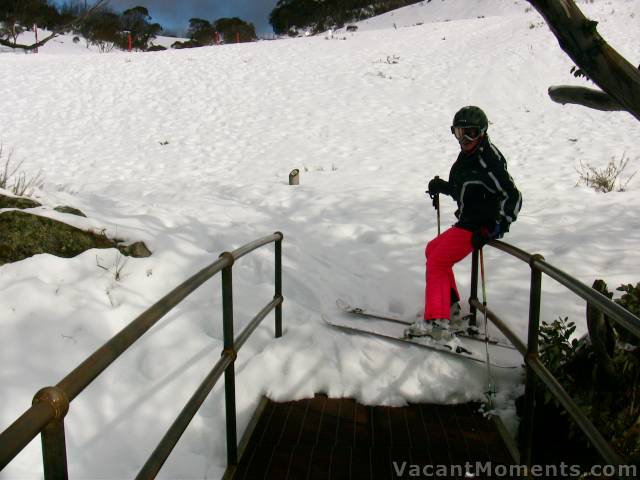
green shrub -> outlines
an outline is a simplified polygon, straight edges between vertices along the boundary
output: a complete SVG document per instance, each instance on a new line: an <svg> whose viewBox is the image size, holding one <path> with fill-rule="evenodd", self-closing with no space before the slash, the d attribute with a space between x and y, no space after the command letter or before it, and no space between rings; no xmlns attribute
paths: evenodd
<svg viewBox="0 0 640 480"><path fill-rule="evenodd" d="M561 372L563 366L571 356L579 340L570 338L575 331L576 327L574 322L569 322L568 317L562 318L560 317L551 323L543 321L539 333L539 341L540 355L544 362L546 367L554 374Z"/></svg>
<svg viewBox="0 0 640 480"><path fill-rule="evenodd" d="M640 282L638 282L635 287L632 284L622 285L615 290L620 291L625 293L621 297L621 298L614 300L619 304L633 314L638 317L640 317Z"/></svg>
<svg viewBox="0 0 640 480"><path fill-rule="evenodd" d="M594 328L593 334L604 335L596 339L584 338L580 340L571 338L577 326L566 318L560 318L551 323L543 322L539 332L540 360L556 378L565 390L591 420L603 436L628 463L640 463L640 401L640 351L640 339L613 321L608 321L605 314L604 332ZM617 291L623 292L622 297L613 300L636 316L640 315L640 282L634 286L630 284L618 286ZM541 397L541 407L552 408L564 418L568 418L566 412L551 395L548 389L543 387L538 393ZM567 440L584 446L584 438L574 422L568 422L568 430L564 434ZM604 281L596 280L593 287L605 296L613 298ZM612 338L606 353L594 347L593 343L607 342L606 338Z"/></svg>

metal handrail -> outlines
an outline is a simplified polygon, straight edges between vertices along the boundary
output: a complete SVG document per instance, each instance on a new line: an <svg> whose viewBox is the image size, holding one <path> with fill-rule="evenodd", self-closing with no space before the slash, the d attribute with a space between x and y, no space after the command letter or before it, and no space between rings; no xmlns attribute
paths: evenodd
<svg viewBox="0 0 640 480"><path fill-rule="evenodd" d="M227 421L228 459L231 466L237 458L235 407L234 363L239 349L263 319L275 308L275 337L282 336L282 274L281 247L283 236L281 231L253 241L233 251L221 254L218 260L200 271L174 289L136 318L61 380L56 386L43 388L34 397L33 404L0 435L0 471L39 433L42 437L43 462L45 479L68 478L64 428L64 418L69 409L69 405L85 388L174 307L218 272L222 272L222 278L224 348L222 356L191 398L140 472L137 478L154 478L191 420L221 375L225 372L225 394L227 402ZM236 260L256 249L275 241L275 298L261 310L234 341L233 335L233 320L231 270Z"/></svg>
<svg viewBox="0 0 640 480"><path fill-rule="evenodd" d="M541 362L538 355L538 339L540 316L542 272L585 300L594 307L604 312L613 320L640 338L640 319L613 301L545 261L541 255L528 253L518 248L501 241L495 240L488 244L529 264L531 271L531 280L529 314L528 341L526 346L508 326L504 321L480 302L477 297L478 254L475 250L472 259L471 297L469 301L473 315L478 310L486 312L487 316L512 343L523 356L527 369L527 376L525 388L525 412L522 422L524 431L522 459L526 465L531 466L532 458L536 377L544 383L552 394L564 407L581 429L605 461L612 465L623 465L623 460L604 438L580 408L571 398L553 375Z"/></svg>

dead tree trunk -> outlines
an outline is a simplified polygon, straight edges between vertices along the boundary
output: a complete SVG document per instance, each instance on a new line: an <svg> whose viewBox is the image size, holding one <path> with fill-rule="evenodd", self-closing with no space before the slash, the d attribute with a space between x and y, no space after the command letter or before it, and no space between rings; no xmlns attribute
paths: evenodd
<svg viewBox="0 0 640 480"><path fill-rule="evenodd" d="M611 105L618 104L621 110L631 113L636 119L640 120L640 72L605 41L596 30L597 22L587 19L575 4L573 0L528 0L531 5L541 14L560 44L560 46L582 71L603 90L604 94L611 97ZM556 90L556 95L551 99L561 99L561 103L580 103L586 106L591 106L586 103L570 101Z"/></svg>

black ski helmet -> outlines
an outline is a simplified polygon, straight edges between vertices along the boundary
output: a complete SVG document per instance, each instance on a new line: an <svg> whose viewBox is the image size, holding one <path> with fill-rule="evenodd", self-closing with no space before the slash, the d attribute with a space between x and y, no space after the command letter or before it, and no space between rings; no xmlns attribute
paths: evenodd
<svg viewBox="0 0 640 480"><path fill-rule="evenodd" d="M476 106L465 106L456 113L453 120L452 129L455 128L478 128L480 131L480 135L486 133L488 126L488 119L483 110Z"/></svg>

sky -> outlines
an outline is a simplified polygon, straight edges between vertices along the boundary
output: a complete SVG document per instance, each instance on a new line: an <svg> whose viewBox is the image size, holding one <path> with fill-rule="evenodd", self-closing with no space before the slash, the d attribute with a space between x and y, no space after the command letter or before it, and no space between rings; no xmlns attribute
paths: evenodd
<svg viewBox="0 0 640 480"><path fill-rule="evenodd" d="M272 34L272 29L268 21L269 15L278 0L183 0L179 1L171 0L110 0L109 5L119 12L135 6L143 6L147 8L154 22L158 22L166 29L174 30L181 34L186 30L190 18L196 17L211 20L227 17L238 17L255 25L257 35ZM55 4L62 4L65 0L54 0Z"/></svg>

